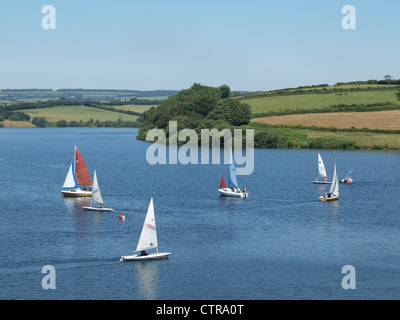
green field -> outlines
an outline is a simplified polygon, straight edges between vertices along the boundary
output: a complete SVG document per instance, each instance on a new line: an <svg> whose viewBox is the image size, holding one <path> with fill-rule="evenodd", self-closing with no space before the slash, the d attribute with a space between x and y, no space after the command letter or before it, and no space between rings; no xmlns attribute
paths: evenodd
<svg viewBox="0 0 400 320"><path fill-rule="evenodd" d="M137 116L114 112L85 106L81 105L82 106L58 106L50 108L45 108L31 109L23 110L23 112L29 115L32 119L35 117L44 117L50 122L55 123L60 120L66 120L67 122L74 121L81 121L86 122L93 118L94 121L99 120L100 122L105 121L118 121L119 117L124 121L136 121L138 117Z"/></svg>
<svg viewBox="0 0 400 320"><path fill-rule="evenodd" d="M394 90L380 91L360 91L348 92L346 96L345 94L339 96L335 93L317 94L307 94L283 96L276 96L248 99L241 101L248 104L252 107L252 113L261 113L271 111L276 111L288 109L312 109L324 106L343 104L366 104L390 102L397 103L396 95Z"/></svg>
<svg viewBox="0 0 400 320"><path fill-rule="evenodd" d="M140 113L142 113L150 109L154 105L122 105L120 106L112 106L112 108L119 110L132 111ZM156 105L155 107L157 107Z"/></svg>

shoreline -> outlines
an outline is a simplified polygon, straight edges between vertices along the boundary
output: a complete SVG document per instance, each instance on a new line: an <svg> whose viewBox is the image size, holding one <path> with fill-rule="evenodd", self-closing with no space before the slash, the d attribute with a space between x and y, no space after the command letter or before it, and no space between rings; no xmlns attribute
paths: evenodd
<svg viewBox="0 0 400 320"><path fill-rule="evenodd" d="M400 152L400 135L396 134L390 134L369 132L351 131L345 132L337 131L339 132L313 130L309 128L295 128L291 127L282 129L290 132L294 137L302 135L307 137L296 140L288 146L260 147L256 145L254 149L286 149L297 150L301 149L320 150L349 150L372 151L377 151ZM10 129L83 129L126 129L139 130L139 127L51 127L47 127L43 128L32 125L30 126L14 126L0 127L0 131ZM355 143L349 147L335 147L333 146L325 147L322 145L314 144L310 148L310 142L319 142L321 141L325 143L332 140L345 141L351 141ZM273 128L263 127L261 123L257 123L262 127L249 125L245 129L254 129L257 134L267 133L274 134L280 131L280 127ZM142 139L138 139L138 134L135 138L140 141L149 142ZM283 134L287 134L285 131Z"/></svg>

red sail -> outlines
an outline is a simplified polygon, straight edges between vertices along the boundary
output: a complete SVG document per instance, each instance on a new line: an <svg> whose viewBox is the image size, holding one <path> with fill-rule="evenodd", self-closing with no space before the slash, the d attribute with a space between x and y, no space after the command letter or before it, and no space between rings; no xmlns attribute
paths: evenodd
<svg viewBox="0 0 400 320"><path fill-rule="evenodd" d="M84 160L81 154L75 146L75 177L78 185L89 186L93 185L92 184L91 178Z"/></svg>
<svg viewBox="0 0 400 320"><path fill-rule="evenodd" d="M225 169L221 179L220 188L221 189L223 189L227 187L223 178L223 177L225 173L226 169Z"/></svg>

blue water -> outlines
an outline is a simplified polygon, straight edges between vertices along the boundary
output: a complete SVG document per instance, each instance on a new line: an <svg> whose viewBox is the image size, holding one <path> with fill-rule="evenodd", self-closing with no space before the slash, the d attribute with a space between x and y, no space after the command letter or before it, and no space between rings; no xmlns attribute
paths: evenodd
<svg viewBox="0 0 400 320"><path fill-rule="evenodd" d="M255 170L251 176L238 176L239 185L250 190L250 199L221 199L217 191L224 165L149 165L146 160L146 150L150 144L135 140L137 129L66 128L62 129L0 129L0 299L245 299L400 299L400 212L399 208L400 180L400 154L388 152L336 151L338 176L343 178L352 167L355 171L353 185L340 185L340 200L333 203L320 203L317 198L330 187L312 185L316 170L317 150L255 150ZM63 198L60 192L72 158L75 144L79 148L91 173L96 169L106 207L116 208L116 213L90 213L82 210L82 206L89 204L91 200ZM136 247L151 196L154 200L160 252L173 252L168 260L133 263L119 262L120 256L130 254ZM56 269L56 290L43 290L41 268L50 264ZM356 271L356 290L343 290L341 283L344 276L341 272L344 265L353 265ZM320 150L330 177L333 169L333 151ZM118 220L119 213L127 216L125 221Z"/></svg>

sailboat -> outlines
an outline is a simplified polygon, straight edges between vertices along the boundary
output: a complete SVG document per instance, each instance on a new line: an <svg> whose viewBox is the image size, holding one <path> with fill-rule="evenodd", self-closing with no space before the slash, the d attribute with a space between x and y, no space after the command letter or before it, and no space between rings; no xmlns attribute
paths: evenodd
<svg viewBox="0 0 400 320"><path fill-rule="evenodd" d="M322 201L333 201L338 200L339 194L339 185L336 170L336 159L335 157L334 164L334 172L333 176L330 190L328 196L325 192L324 196L319 197L319 200Z"/></svg>
<svg viewBox="0 0 400 320"><path fill-rule="evenodd" d="M241 190L238 186L235 167L232 154L232 148L230 151L230 160L229 181L229 187L226 186L224 179L224 177L226 169L225 169L221 179L220 188L217 190L219 191L221 196L233 197L248 198L249 194L247 189L245 189Z"/></svg>
<svg viewBox="0 0 400 320"><path fill-rule="evenodd" d="M136 250L133 252L141 252L138 254L127 256L122 256L120 261L137 261L154 260L166 258L172 253L159 253L158 250L157 234L156 230L155 217L154 211L153 198L151 198L147 213L142 230L138 243ZM155 248L156 252L151 254L147 254L145 250L150 250Z"/></svg>
<svg viewBox="0 0 400 320"><path fill-rule="evenodd" d="M344 179L342 179L341 178L340 183L352 183L353 181L352 176L354 172L354 171L352 168L347 174Z"/></svg>
<svg viewBox="0 0 400 320"><path fill-rule="evenodd" d="M92 182L86 165L82 155L79 151L75 145L74 157L69 169L68 173L61 191L64 197L92 197L92 192L91 190L92 186ZM83 190L78 186L84 186Z"/></svg>
<svg viewBox="0 0 400 320"><path fill-rule="evenodd" d="M327 176L325 168L324 163L320 154L319 152L318 155L318 164L317 169L316 180L312 182L315 184L331 184L331 182L327 181ZM319 180L320 177L323 180Z"/></svg>
<svg viewBox="0 0 400 320"><path fill-rule="evenodd" d="M84 210L89 211L111 212L113 212L116 210L109 208L104 208L104 205L100 190L98 183L97 177L96 170L94 170L93 182L92 203L90 207L84 206L83 207Z"/></svg>

